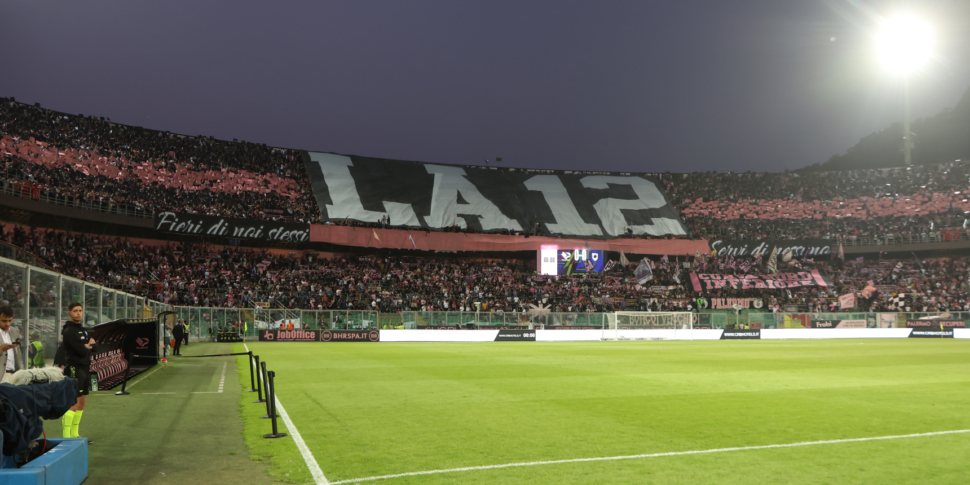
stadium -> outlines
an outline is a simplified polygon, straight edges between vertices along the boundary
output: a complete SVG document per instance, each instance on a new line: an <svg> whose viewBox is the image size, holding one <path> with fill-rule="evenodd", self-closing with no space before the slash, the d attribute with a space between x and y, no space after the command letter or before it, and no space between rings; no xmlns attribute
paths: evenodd
<svg viewBox="0 0 970 485"><path fill-rule="evenodd" d="M0 219L0 330L7 369L0 387L4 483L313 483L964 483L968 474L970 335L970 90L911 124L908 116L824 162L788 170L682 171L654 162L615 169L605 162L578 169L568 164L448 163L384 157L378 149L350 154L180 133L91 114L20 100L0 85ZM73 375L72 351L87 355L88 374ZM75 328L92 338L87 352L69 342ZM74 393L90 383L83 401Z"/></svg>

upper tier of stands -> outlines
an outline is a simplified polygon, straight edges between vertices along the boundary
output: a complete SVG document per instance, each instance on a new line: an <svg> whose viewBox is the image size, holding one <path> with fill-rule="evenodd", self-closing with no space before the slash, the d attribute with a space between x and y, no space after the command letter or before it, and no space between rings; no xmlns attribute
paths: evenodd
<svg viewBox="0 0 970 485"><path fill-rule="evenodd" d="M88 201L140 206L149 214L155 211L168 211L247 218L283 219L306 222L320 222L320 214L313 197L309 195L305 168L298 152L245 142L225 142L202 136L191 137L118 124L100 118L68 115L3 99L0 103L0 150L4 163L0 167L6 184L23 183L30 187Z"/></svg>
<svg viewBox="0 0 970 485"><path fill-rule="evenodd" d="M931 231L962 226L970 207L970 161L956 161L937 165L838 172L739 173L735 174L700 173L668 176L668 192L692 233L740 239L787 239L821 237L844 237L849 238L887 236L904 239Z"/></svg>
<svg viewBox="0 0 970 485"><path fill-rule="evenodd" d="M206 137L185 136L117 124L101 118L68 115L3 99L0 105L0 163L5 193L26 194L42 200L72 199L100 209L132 205L148 216L160 210L231 217L312 222L321 222L321 213L312 194L299 152L246 142L225 142ZM928 233L943 241L943 232L963 228L970 206L970 161L957 161L939 165L844 172L721 173L659 174L692 239L715 237L745 239L841 238L847 241L874 238L897 241L924 239ZM387 223L371 224L352 221L328 221L340 225L388 227ZM534 170L543 174L558 173L553 170ZM444 230L459 231L457 226Z"/></svg>

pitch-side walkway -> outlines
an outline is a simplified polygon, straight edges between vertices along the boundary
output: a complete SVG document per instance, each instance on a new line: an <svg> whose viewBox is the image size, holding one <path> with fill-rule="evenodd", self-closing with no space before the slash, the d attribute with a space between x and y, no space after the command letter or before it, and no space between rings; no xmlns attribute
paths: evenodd
<svg viewBox="0 0 970 485"><path fill-rule="evenodd" d="M129 396L115 396L114 391L94 393L88 398L80 433L95 441L89 448L89 476L85 484L171 484L186 485L224 483L269 484L276 483L266 473L263 463L251 460L244 443L242 420L239 413L240 387L234 357L187 358L173 356L165 366L158 366L132 379ZM230 344L194 343L181 349L184 355L229 353ZM49 421L44 424L49 437L61 436L60 421Z"/></svg>

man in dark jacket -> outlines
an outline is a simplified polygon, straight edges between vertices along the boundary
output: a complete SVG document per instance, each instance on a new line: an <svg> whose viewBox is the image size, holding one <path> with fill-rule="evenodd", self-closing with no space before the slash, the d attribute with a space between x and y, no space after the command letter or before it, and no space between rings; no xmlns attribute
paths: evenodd
<svg viewBox="0 0 970 485"><path fill-rule="evenodd" d="M80 303L72 303L68 309L69 321L65 323L62 333L65 363L64 375L76 379L77 403L66 412L62 418L63 437L79 437L79 425L85 406L86 398L92 387L90 368L92 349L96 342L82 326L83 308Z"/></svg>
<svg viewBox="0 0 970 485"><path fill-rule="evenodd" d="M173 351L173 355L180 355L180 348L182 344L185 333L185 329L184 325L180 322L176 321L173 327L173 337L175 341Z"/></svg>

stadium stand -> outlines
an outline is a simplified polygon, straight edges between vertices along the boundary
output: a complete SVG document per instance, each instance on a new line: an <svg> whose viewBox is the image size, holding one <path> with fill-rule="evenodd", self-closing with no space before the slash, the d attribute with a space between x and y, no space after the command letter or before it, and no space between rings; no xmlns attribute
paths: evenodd
<svg viewBox="0 0 970 485"><path fill-rule="evenodd" d="M51 201L63 200L107 212L130 206L146 218L158 210L228 217L322 223L299 152L252 143L218 141L211 138L185 136L122 125L101 118L68 115L6 99L0 101L0 149L4 193ZM952 231L962 225L970 208L966 181L970 178L970 162L960 161L936 165L834 172L804 171L773 173L700 173L659 175L691 238L714 236L753 240L764 239L837 238L851 244L861 239L879 238L893 242L961 237ZM389 220L372 223L344 219L325 221L332 225L381 228L391 227ZM476 232L456 226L439 229L446 232ZM623 234L625 238L650 238L644 235ZM534 170L544 174L558 171ZM539 233L531 227L526 233Z"/></svg>
<svg viewBox="0 0 970 485"><path fill-rule="evenodd" d="M832 285L824 288L764 289L724 289L696 292L688 282L691 272L738 276L766 274L767 260L704 255L679 261L662 258L652 262L654 279L646 285L639 285L634 274L637 262L617 266L603 274L584 276L537 276L525 261L426 256L343 256L323 257L310 253L244 250L200 244L136 242L119 238L13 228L4 237L59 272L171 304L207 307L251 307L254 301L269 302L273 307L303 309L369 309L383 312L448 310L471 311L475 301L483 303L482 311L527 311L531 305L561 312L697 309L698 299L731 298L763 299L766 311L794 304L806 309L824 311L836 309L837 297L849 292L860 293L870 284L881 288L874 298L860 298L860 306L882 311L904 310L891 302L900 293L908 294L907 305L927 311L970 310L967 258L849 260L844 263L837 257L795 259L781 264L781 271L809 271L815 269L830 276ZM18 294L17 281L2 282L3 293Z"/></svg>
<svg viewBox="0 0 970 485"><path fill-rule="evenodd" d="M895 240L911 240L917 237L925 238L936 230L940 240L949 239L941 230L961 226L970 210L968 184L970 161L934 165L837 172L742 173L734 174L696 173L669 177L668 191L693 234L725 236L737 239L755 239L844 238L850 243L859 238L890 237Z"/></svg>
<svg viewBox="0 0 970 485"><path fill-rule="evenodd" d="M320 220L319 209L306 191L308 186L302 161L294 151L243 142L224 142L205 137L192 137L122 125L99 118L68 115L4 99L0 104L0 153L5 157L1 168L7 193L26 193L35 198L53 198L64 197L107 206L126 204L143 208L149 217L152 212L166 210L231 217L315 222Z"/></svg>
<svg viewBox="0 0 970 485"><path fill-rule="evenodd" d="M860 299L860 307L881 311L917 308L926 311L968 310L967 258L895 259L876 257L846 260L834 254L781 261L779 271L818 271L831 279L831 286L811 288L723 288L698 292L690 283L691 272L739 277L770 274L767 259L706 254L675 258L652 258L653 280L637 285L635 261L594 276L537 276L533 261L519 259L493 260L454 255L354 254L231 248L200 243L139 240L12 226L2 232L14 259L43 265L62 273L175 305L210 307L248 307L258 300L283 308L322 309L364 309L388 312L423 310L471 310L477 301L483 311L520 312L535 306L559 312L696 309L699 302L721 298L763 299L766 311L793 305L809 310L834 310L838 296L878 286L879 290ZM180 135L117 124L101 118L68 115L3 99L0 103L0 151L5 193L36 199L71 199L97 210L135 205L146 218L158 211L308 223L323 223L299 151ZM656 174L681 216L690 238L753 240L823 239L848 246L876 242L887 253L900 244L970 240L967 224L970 161L934 165L834 172ZM2 281L0 300L13 299L27 291L43 305L45 289L21 289L17 281ZM389 219L374 223L331 219L327 224L389 229ZM446 232L474 232L457 226L441 229ZM558 170L518 170L554 175ZM909 295L900 306L899 294Z"/></svg>

